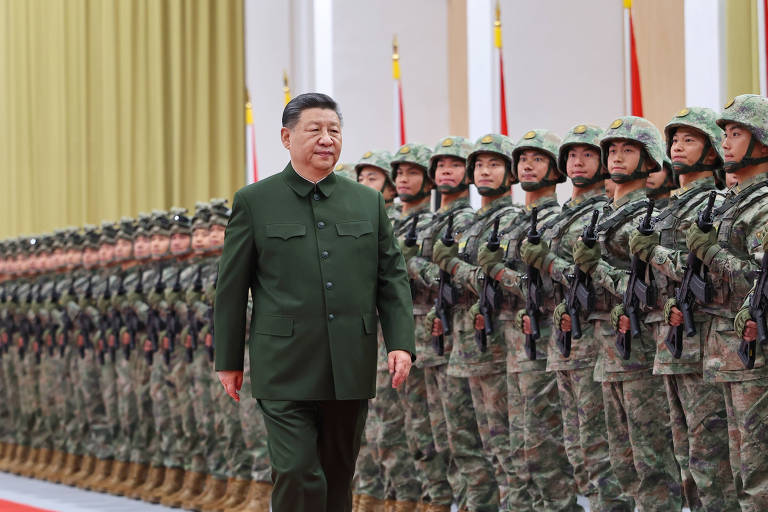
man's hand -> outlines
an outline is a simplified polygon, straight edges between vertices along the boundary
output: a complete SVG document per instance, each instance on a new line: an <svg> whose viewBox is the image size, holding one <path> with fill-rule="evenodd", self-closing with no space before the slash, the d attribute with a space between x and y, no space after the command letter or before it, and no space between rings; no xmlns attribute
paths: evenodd
<svg viewBox="0 0 768 512"><path fill-rule="evenodd" d="M443 270L450 273L456 264L460 262L458 258L458 244L455 243L448 247L439 240L434 244L433 251L433 261Z"/></svg>
<svg viewBox="0 0 768 512"><path fill-rule="evenodd" d="M704 260L705 255L711 247L717 244L717 231L713 229L706 233L700 229L694 221L689 228L686 234L686 244L689 250L696 255L699 259Z"/></svg>
<svg viewBox="0 0 768 512"><path fill-rule="evenodd" d="M586 273L590 275L601 259L601 250L600 245L596 243L592 248L588 247L580 238L574 243L573 250L573 254L574 262Z"/></svg>
<svg viewBox="0 0 768 512"><path fill-rule="evenodd" d="M419 245L407 246L403 239L399 243L401 252L403 256L406 263L411 259L417 255L419 250Z"/></svg>
<svg viewBox="0 0 768 512"><path fill-rule="evenodd" d="M734 329L738 337L746 341L750 342L755 340L757 336L757 324L752 318L748 308L744 307L739 310L734 320Z"/></svg>
<svg viewBox="0 0 768 512"><path fill-rule="evenodd" d="M660 242L660 235L657 231L649 235L644 235L637 231L630 237L629 245L630 247L630 254L637 254L642 261L648 262L650 259L653 252Z"/></svg>
<svg viewBox="0 0 768 512"><path fill-rule="evenodd" d="M411 361L411 355L409 352L402 350L395 350L388 353L388 362L389 372L392 377L392 389L400 389L409 374L412 362ZM242 371L241 374L241 383L242 381Z"/></svg>
<svg viewBox="0 0 768 512"><path fill-rule="evenodd" d="M434 318L432 322L431 331L431 335L434 336L439 336L443 334L444 332L442 322L439 318Z"/></svg>
<svg viewBox="0 0 768 512"><path fill-rule="evenodd" d="M478 265L482 267L483 271L487 274L493 277L498 273L498 269L503 268L503 251L500 249L493 251L487 248L487 244L481 244L478 251Z"/></svg>
<svg viewBox="0 0 768 512"><path fill-rule="evenodd" d="M233 398L237 402L241 401L238 393L242 386L243 380L243 371L218 371L217 376L224 387L227 394Z"/></svg>
<svg viewBox="0 0 768 512"><path fill-rule="evenodd" d="M531 243L526 240L524 240L521 246L520 253L522 261L528 265L530 265L540 270L548 273L550 264L554 258L550 253L550 249L548 243L543 240L536 244Z"/></svg>

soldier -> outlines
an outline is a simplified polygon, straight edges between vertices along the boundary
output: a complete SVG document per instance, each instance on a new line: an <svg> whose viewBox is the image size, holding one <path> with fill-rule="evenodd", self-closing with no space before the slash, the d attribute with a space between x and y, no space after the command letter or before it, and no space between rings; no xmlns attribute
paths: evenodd
<svg viewBox="0 0 768 512"><path fill-rule="evenodd" d="M652 323L657 346L653 374L663 375L669 405L673 441L682 479L684 497L691 507L707 510L739 510L732 476L729 467L725 402L721 387L714 383L714 372L702 372L707 366L704 343L711 326L713 304L696 304L694 319L696 333L690 337L683 331L681 306L675 298L675 289L684 279L688 263L688 250L684 243L686 231L693 224L713 190L725 186L722 173L723 159L721 144L723 133L716 123L717 114L708 108L690 107L681 110L665 127L667 153L682 188L672 193L669 205L654 219L658 232L647 236L637 232L630 238L630 251L657 270L656 281L660 294L658 302L663 308L646 316L646 323ZM679 333L681 344L679 354L674 354L666 343L673 329Z"/></svg>
<svg viewBox="0 0 768 512"><path fill-rule="evenodd" d="M646 216L645 182L649 173L663 165L663 151L661 135L656 127L643 118L628 116L614 121L600 138L603 165L607 166L616 187L614 202L604 210L597 232L599 242L590 247L580 238L574 245L574 261L592 280L594 284L612 295L611 313L595 311L594 331L600 342L600 351L595 369L595 379L602 382L602 387L612 468L625 493L634 497L640 510L677 510L681 508L680 475L668 438L669 410L662 380L651 375L652 361L656 346L650 329L643 327L639 336L631 336L631 345L621 345L614 331L626 335L630 326L624 307L620 302L628 285L627 272L632 255L628 243L641 217Z"/></svg>
<svg viewBox="0 0 768 512"><path fill-rule="evenodd" d="M420 497L421 487L416 475L416 470L412 453L408 448L405 432L405 415L400 403L397 390L392 389L383 334L379 325L377 336L379 350L377 366L377 382L376 397L371 400L365 430L366 439L371 438L372 442L365 445L372 447L374 460L381 465L383 496L388 507L398 506L404 511L411 511ZM394 206L395 190L391 175L390 162L393 156L387 151L367 151L355 165L355 170L358 183L380 191L384 197L387 214L393 222L401 214ZM358 486L365 491L360 493L377 498L376 472L372 468L359 476Z"/></svg>
<svg viewBox="0 0 768 512"><path fill-rule="evenodd" d="M607 171L601 162L599 140L602 130L595 126L580 124L571 129L564 138L558 150L558 169L569 177L573 186L571 199L564 204L560 213L545 225L542 236L542 242L537 245L524 242L521 251L523 262L536 268L552 280L557 306L553 313L554 328L548 341L547 370L556 376L563 419L564 448L574 470L574 475L579 491L589 499L591 510L631 510L631 505L626 497L622 497L619 484L610 467L601 385L592 378L598 354L598 344L590 318L592 311L585 308L581 309L580 319L584 320L581 337L576 341L569 332L571 319L565 300L569 295L576 279L572 256L572 246L589 222L592 212L601 209L609 202L603 191ZM589 290L604 310L607 298ZM549 246L544 240L551 241Z"/></svg>
<svg viewBox="0 0 768 512"><path fill-rule="evenodd" d="M547 372L547 344L537 343L531 335L531 314L537 315L541 339L547 340L552 329L545 312L553 310L555 306L552 280L545 273L544 280L535 278L534 272L539 272L530 264L526 273L522 264L522 254L528 249L524 242L532 227L532 210L537 209L537 229L541 230L555 218L559 207L555 193L556 185L566 180L566 175L558 170L557 162L560 137L548 130L532 130L525 133L516 145L513 154L513 165L526 196L526 209L511 225L505 226L503 241L505 253L482 250L481 264L488 270L487 275L496 280L505 291L522 299L539 295L539 303L518 311L511 310L515 315L502 322L507 345L507 378L512 458L524 460L526 471L521 474L534 508L544 507L548 510L581 510L576 503L573 469L568 461L563 443L563 430L556 376ZM503 254L510 269L500 264ZM539 284L536 293L528 285Z"/></svg>
<svg viewBox="0 0 768 512"><path fill-rule="evenodd" d="M672 164L668 156L665 156L662 168L650 173L646 181L646 196L655 201L654 208L658 210L664 210L668 205L671 192L680 187L678 177L673 171Z"/></svg>
<svg viewBox="0 0 768 512"><path fill-rule="evenodd" d="M704 371L714 371L715 381L723 383L729 433L730 459L741 510L752 511L768 509L768 468L765 457L768 440L765 419L768 412L768 368L765 364L766 347L758 342L751 347L741 347L742 341L754 341L756 328L748 307L742 307L743 298L752 284L751 273L759 268L754 259L764 248L768 193L768 134L765 127L768 116L768 99L757 95L741 95L727 103L716 122L726 132L722 145L727 176L737 183L727 193L723 204L716 210L715 221L719 221L718 229L705 232L693 223L688 230L686 244L707 267L714 291L715 312L707 344L711 357Z"/></svg>
<svg viewBox="0 0 768 512"><path fill-rule="evenodd" d="M428 389L434 382L440 395L444 411L451 456L466 486L466 503L457 495L459 505L473 511L497 510L499 502L499 494L493 468L485 455L478 423L473 406L473 397L462 350L470 343L474 344L474 330L466 320L475 297L466 283L452 282L451 275L439 267L448 246L437 241L453 239L459 244L476 219L467 201L470 178L467 172L467 158L475 147L471 142L461 137L450 136L442 139L436 146L430 159L429 174L442 196L443 205L435 216L435 225L432 232L426 234L421 249L421 257L412 257L408 264L411 277L417 276L427 284L440 280L437 291L442 297L425 320L435 341L434 345L438 356L450 354L447 367L434 366L427 375ZM423 257L431 257L432 263L425 264ZM447 232L450 218L454 232ZM444 326L443 319L449 324Z"/></svg>

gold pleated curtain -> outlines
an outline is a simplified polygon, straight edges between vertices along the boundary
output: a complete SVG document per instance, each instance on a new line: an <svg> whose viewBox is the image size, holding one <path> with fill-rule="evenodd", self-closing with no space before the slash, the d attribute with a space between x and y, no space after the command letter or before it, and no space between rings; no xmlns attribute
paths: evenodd
<svg viewBox="0 0 768 512"><path fill-rule="evenodd" d="M732 0L725 3L727 75L726 80L727 95L731 97L748 93L760 94L759 59L758 45L764 44L759 39L757 2L762 0Z"/></svg>
<svg viewBox="0 0 768 512"><path fill-rule="evenodd" d="M111 220L143 211L179 205L192 209L196 200L230 196L244 181L244 119L243 0L0 0L0 191L0 238L51 231L58 227Z"/></svg>

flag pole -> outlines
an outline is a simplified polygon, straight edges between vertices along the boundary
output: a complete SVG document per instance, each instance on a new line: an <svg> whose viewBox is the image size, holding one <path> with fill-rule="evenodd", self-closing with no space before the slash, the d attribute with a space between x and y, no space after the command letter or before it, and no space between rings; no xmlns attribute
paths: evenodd
<svg viewBox="0 0 768 512"><path fill-rule="evenodd" d="M393 107L394 133L395 146L401 146L406 143L405 122L404 116L402 88L399 58L400 60L398 40L396 35L394 35L392 45L392 74L394 86L393 96L394 100Z"/></svg>
<svg viewBox="0 0 768 512"><path fill-rule="evenodd" d="M246 129L248 145L246 175L246 183L252 183L258 181L258 165L256 152L255 137L254 121L251 101L249 92L246 87L245 119L246 117Z"/></svg>

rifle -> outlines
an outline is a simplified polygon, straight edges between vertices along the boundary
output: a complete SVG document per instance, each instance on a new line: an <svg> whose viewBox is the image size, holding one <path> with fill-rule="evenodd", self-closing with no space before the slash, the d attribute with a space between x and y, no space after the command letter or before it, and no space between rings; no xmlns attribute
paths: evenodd
<svg viewBox="0 0 768 512"><path fill-rule="evenodd" d="M627 333L617 332L616 347L622 358L626 360L630 358L632 336L636 337L640 335L639 309L641 305L646 306L654 305L656 301L656 289L653 282L646 283L643 279L648 266L635 253L632 257L629 279L623 300L625 312L630 319L631 329ZM654 200L649 200L645 215L638 227L638 231L645 236L653 233L653 226L651 220L654 204Z"/></svg>
<svg viewBox="0 0 768 512"><path fill-rule="evenodd" d="M768 329L766 325L766 310L768 307L768 255L764 255L761 264L761 268L757 272L755 287L749 301L749 312L757 327L757 336L755 340L751 341L746 341L742 339L738 351L738 355L746 369L753 369L756 356L756 346L758 341L763 348L768 342Z"/></svg>
<svg viewBox="0 0 768 512"><path fill-rule="evenodd" d="M148 365L152 365L154 353L158 351L159 347L158 340L158 334L160 330L160 320L158 312L154 307L150 307L148 311L147 330L148 338L152 343L151 351L147 352L145 350L145 355ZM154 288L155 294L162 295L165 289L165 285L162 280L164 267L163 267L162 263L158 265L158 275Z"/></svg>
<svg viewBox="0 0 768 512"><path fill-rule="evenodd" d="M711 283L707 279L708 269L703 263L693 252L689 252L681 286L675 289L675 299L683 315L684 325L673 326L669 331L665 341L666 348L672 353L674 358L678 359L682 356L683 344L683 329L685 329L685 336L690 337L696 334L693 312L696 301L705 305L711 303L713 291ZM698 215L696 222L700 230L708 232L713 228L713 210L717 193L713 190L709 195L707 205Z"/></svg>
<svg viewBox="0 0 768 512"><path fill-rule="evenodd" d="M187 362L191 363L194 357L194 353L198 348L199 325L194 308L189 307L187 311L187 322L189 326L189 333L191 340L191 346L186 347L186 358ZM203 291L202 271L203 265L199 263L197 270L196 277L193 283L193 292L199 294Z"/></svg>
<svg viewBox="0 0 768 512"><path fill-rule="evenodd" d="M452 277L450 273L441 269L439 273L439 282L438 295L435 301L435 307L437 315L442 324L443 330L443 334L432 337L432 345L436 353L441 356L444 354L444 336L452 334L452 320L451 318L452 308L456 303L458 298L455 290L452 285ZM450 247L455 243L453 236L453 214L451 214L448 219L446 230L441 240L445 246Z"/></svg>
<svg viewBox="0 0 768 512"><path fill-rule="evenodd" d="M214 362L214 348L215 344L214 321L214 307L213 303L211 303L206 314L206 318L209 326L209 331L211 335L212 340L211 345L206 347L207 348L210 362ZM215 276L213 286L215 290L217 284L218 278L218 270Z"/></svg>
<svg viewBox="0 0 768 512"><path fill-rule="evenodd" d="M571 331L565 332L559 330L560 326L556 326L558 333L556 343L563 357L570 357L572 339L580 339L582 335L580 316L581 310L590 311L594 309L595 298L590 276L583 271L576 264L574 272L571 276L571 282L566 301L566 307L571 320ZM599 216L599 210L594 210L589 224L585 226L582 235L582 240L587 247L592 248L597 241L596 227Z"/></svg>
<svg viewBox="0 0 768 512"><path fill-rule="evenodd" d="M78 347L80 357L82 360L85 356L85 349L90 347L90 338L91 332L93 327L91 318L83 311L81 311L78 316L78 324L80 332L83 337L83 345Z"/></svg>
<svg viewBox="0 0 768 512"><path fill-rule="evenodd" d="M404 245L408 247L412 247L416 245L418 240L417 235L417 230L418 220L420 215L421 214L417 212L413 217L412 223L405 237L404 241Z"/></svg>
<svg viewBox="0 0 768 512"><path fill-rule="evenodd" d="M490 274L484 274L479 277L483 280L483 284L479 299L479 308L484 320L484 329L475 329L475 340L481 352L487 352L487 336L493 333L493 313L500 307L501 299L501 294L497 283ZM486 245L491 252L495 252L500 248L499 227L501 218L498 215L494 220L493 226Z"/></svg>
<svg viewBox="0 0 768 512"><path fill-rule="evenodd" d="M530 326L530 334L526 334L525 350L529 360L536 360L536 340L540 338L539 319L541 298L540 296L542 284L541 277L538 269L532 265L528 265L526 274L527 282L526 307L526 314L529 318ZM538 207L533 207L531 215L531 224L528 233L527 239L529 243L536 245L540 243L541 239L541 232L538 231L537 226Z"/></svg>

